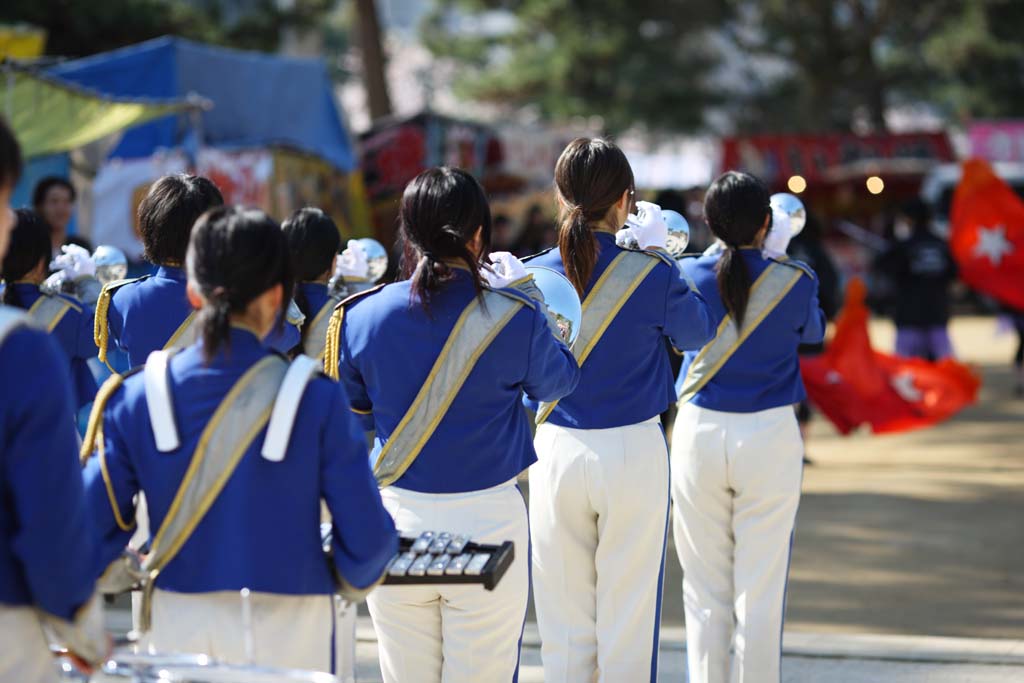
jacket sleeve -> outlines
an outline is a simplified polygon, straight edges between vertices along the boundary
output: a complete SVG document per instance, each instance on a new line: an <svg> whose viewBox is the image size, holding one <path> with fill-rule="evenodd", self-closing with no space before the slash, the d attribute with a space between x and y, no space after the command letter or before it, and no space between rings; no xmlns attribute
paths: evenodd
<svg viewBox="0 0 1024 683"><path fill-rule="evenodd" d="M824 340L826 321L825 315L819 304L818 291L818 281L816 277L812 280L810 295L806 311L806 317L799 330L801 344L818 344Z"/></svg>
<svg viewBox="0 0 1024 683"><path fill-rule="evenodd" d="M689 287L678 265L672 271L667 278L664 312L663 332L676 350L683 351L698 350L713 338L718 323L710 307L702 295Z"/></svg>
<svg viewBox="0 0 1024 683"><path fill-rule="evenodd" d="M124 435L118 426L130 424L125 417L123 408L116 404L124 392L123 387L110 401L103 419L103 440L98 445L97 452L90 459L83 473L87 501L92 520L93 535L100 548L95 572L96 576L100 576L110 563L118 557L128 544L135 530L135 495L140 491L135 471L129 459Z"/></svg>
<svg viewBox="0 0 1024 683"><path fill-rule="evenodd" d="M95 309L92 306L84 305L78 324L75 357L87 360L97 356L98 350L94 338Z"/></svg>
<svg viewBox="0 0 1024 683"><path fill-rule="evenodd" d="M398 537L393 520L385 509L375 480L370 469L365 439L354 418L348 414L348 400L341 385L331 383L332 400L320 445L322 455L321 466L322 495L333 519L333 540L334 560L340 574L347 582L360 589L371 586L380 579L388 563L398 550Z"/></svg>
<svg viewBox="0 0 1024 683"><path fill-rule="evenodd" d="M563 342L552 334L548 324L547 317L539 304L534 303L529 312L531 320L526 374L523 383L523 387L528 397L537 401L548 402L557 400L571 393L579 382L581 371L573 354Z"/></svg>
<svg viewBox="0 0 1024 683"><path fill-rule="evenodd" d="M348 346L346 336L347 322L343 322L340 332L340 349L338 365L339 379L349 403L346 407L344 412L355 417L364 432L374 431L375 427L372 411L372 403L364 380L361 373L355 364Z"/></svg>
<svg viewBox="0 0 1024 683"><path fill-rule="evenodd" d="M82 485L66 362L63 354L48 335L27 331L13 333L4 346L3 355L16 359L24 372L20 382L10 377L12 396L18 397L12 414L13 424L3 450L2 463L15 519L12 549L22 565L35 605L60 618L70 619L92 594L94 582L95 545L89 526L89 517Z"/></svg>

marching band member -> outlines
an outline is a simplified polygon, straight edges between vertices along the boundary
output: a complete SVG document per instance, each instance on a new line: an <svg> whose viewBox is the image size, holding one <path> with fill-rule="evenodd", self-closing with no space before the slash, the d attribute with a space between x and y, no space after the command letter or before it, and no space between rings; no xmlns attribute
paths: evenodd
<svg viewBox="0 0 1024 683"><path fill-rule="evenodd" d="M583 374L574 392L557 402L537 405L536 463L530 469L530 518L533 546L533 583L546 681L634 681L641 670L656 678L661 597L669 501L669 458L659 416L673 401L672 376L664 344L666 336L678 350L697 348L711 337L712 325L706 303L684 283L672 258L655 251L628 250L617 246L615 232L628 221L633 192L633 173L623 152L608 140L578 138L561 154L555 169L557 192L564 216L559 232L559 246L532 259L531 263L564 272L584 298L582 327L573 349ZM643 215L631 218L629 229L642 249L664 247L667 228L656 205L641 203Z"/></svg>
<svg viewBox="0 0 1024 683"><path fill-rule="evenodd" d="M28 317L35 326L48 332L55 338L70 362L76 409L92 401L97 389L96 382L86 362L97 354L93 339L94 311L75 298L64 294L47 295L41 291L40 286L46 278L51 255L50 229L33 210L20 209L15 212L16 223L11 235L9 248L2 264L2 271L6 284L1 298L4 304L27 310Z"/></svg>
<svg viewBox="0 0 1024 683"><path fill-rule="evenodd" d="M328 283L334 272L341 241L339 230L333 220L321 210L316 208L303 208L293 213L282 225L286 237L295 284L293 299L305 317L301 340L304 354L322 360L327 330L327 325L334 308L342 297L337 295L333 296L328 292Z"/></svg>
<svg viewBox="0 0 1024 683"><path fill-rule="evenodd" d="M153 275L110 283L104 289L97 304L95 334L100 360L106 362L107 348L112 345L127 353L129 368L142 365L151 352L191 341L196 335L195 325L197 314L189 303L186 293L186 278L183 265L193 224L208 208L223 205L223 198L218 188L207 178L183 174L163 176L153 184L138 208L138 227L144 246L144 258L158 267Z"/></svg>
<svg viewBox="0 0 1024 683"><path fill-rule="evenodd" d="M817 278L809 268L796 260L773 260L762 255L763 240L772 223L768 190L752 175L730 172L718 178L707 191L704 207L706 223L724 246L718 253L683 260L683 269L705 296L720 322L716 338L698 352L686 352L680 376L680 407L672 438L672 480L675 542L683 568L689 680L695 683L771 683L779 681L781 636L790 548L802 477L802 441L792 405L805 398L797 357L797 345L822 341L825 321L817 302ZM735 649L730 673L730 643Z"/></svg>
<svg viewBox="0 0 1024 683"><path fill-rule="evenodd" d="M515 561L493 593L475 585L382 586L369 597L368 604L378 635L383 676L386 683L515 681L529 589L529 532L526 508L515 478L535 460L527 418L519 402L522 391L540 400L556 400L573 389L580 373L567 347L550 332L544 306L516 290L502 288L527 276L520 263L504 263L512 277L495 278L489 287L480 271L490 244L491 216L484 192L475 178L458 169L436 168L421 173L405 188L400 210L405 280L359 293L340 304L332 318L325 361L329 370L338 372L367 431L376 428L375 473L386 505L403 535L448 531L485 543L515 542Z"/></svg>
<svg viewBox="0 0 1024 683"><path fill-rule="evenodd" d="M95 662L101 660L110 649L103 633L99 602L90 601L94 586L93 565L95 545L88 526L87 510L75 453L77 444L66 365L54 337L34 328L26 315L11 307L0 305L0 373L6 389L0 394L0 607L0 631L4 639L0 651L0 680L24 683L56 683L57 670L40 622L79 635L74 643L65 632L65 643L79 655ZM11 193L21 169L20 151L10 130L0 118L0 259L6 254L14 219L9 205ZM50 253L48 233L44 233L47 261Z"/></svg>
<svg viewBox="0 0 1024 683"><path fill-rule="evenodd" d="M150 355L143 370L124 378L115 374L100 391L83 447L83 458L97 450L85 470L86 491L98 537L103 540L103 566L115 559L132 532L135 493L145 492L154 538L140 570L145 580L142 621L146 644L158 651L203 652L223 661L320 670L331 670L334 577L321 547L319 526L322 498L334 519L333 563L342 580L342 595L358 596L375 585L398 546L394 526L383 506L367 463L366 448L341 385L317 375L318 362L302 356L290 363L260 342L278 322L291 282L284 235L277 224L260 211L221 207L207 212L193 228L187 257L189 301L198 308L199 341L180 352L159 350ZM238 594L244 588L252 591L245 609ZM249 624L241 615L251 609Z"/></svg>

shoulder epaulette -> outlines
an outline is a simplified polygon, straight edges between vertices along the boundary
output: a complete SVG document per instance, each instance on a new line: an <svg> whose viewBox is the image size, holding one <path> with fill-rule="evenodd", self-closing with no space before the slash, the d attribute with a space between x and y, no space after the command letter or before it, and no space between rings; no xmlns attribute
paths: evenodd
<svg viewBox="0 0 1024 683"><path fill-rule="evenodd" d="M141 365L123 374L114 373L107 379L97 392L91 409L87 427L80 450L80 462L83 467L95 451L97 441L102 438L102 429L103 415L109 400L123 384L125 379L142 371L145 366Z"/></svg>
<svg viewBox="0 0 1024 683"><path fill-rule="evenodd" d="M334 309L343 308L349 304L369 295L377 292L386 286L387 283L382 283L370 288L353 294L341 300Z"/></svg>
<svg viewBox="0 0 1024 683"><path fill-rule="evenodd" d="M126 285L147 279L149 275L140 277L113 281L106 284L101 291L96 303L94 323L94 342L98 349L98 359L110 367L107 361L108 339L109 332L108 323L108 312L113 294L120 288Z"/></svg>
<svg viewBox="0 0 1024 683"><path fill-rule="evenodd" d="M538 253L523 257L519 260L523 263L525 263L531 260L544 255L552 251L558 247L553 246L538 252Z"/></svg>
<svg viewBox="0 0 1024 683"><path fill-rule="evenodd" d="M379 291L386 286L386 282L349 296L338 303L332 312L328 322L326 343L324 349L324 373L330 378L337 381L340 377L338 366L340 358L340 335L346 306L354 302Z"/></svg>
<svg viewBox="0 0 1024 683"><path fill-rule="evenodd" d="M799 260L787 258L772 258L771 260L776 263L794 268L801 271L810 278L815 279L816 277L815 271L807 264Z"/></svg>
<svg viewBox="0 0 1024 683"><path fill-rule="evenodd" d="M643 254L658 259L671 266L675 267L675 262L669 253L654 249L645 249L633 248L616 244L616 246L623 251Z"/></svg>
<svg viewBox="0 0 1024 683"><path fill-rule="evenodd" d="M520 302L533 306L535 301L528 295L512 287L500 288L485 287L485 291L490 292L508 297Z"/></svg>

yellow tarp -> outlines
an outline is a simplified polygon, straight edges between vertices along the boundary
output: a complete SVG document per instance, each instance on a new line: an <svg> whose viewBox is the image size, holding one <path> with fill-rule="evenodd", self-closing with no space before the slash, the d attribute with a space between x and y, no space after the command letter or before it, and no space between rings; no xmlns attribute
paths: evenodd
<svg viewBox="0 0 1024 683"><path fill-rule="evenodd" d="M18 139L25 157L30 157L72 150L129 127L189 108L189 104L182 102L156 104L105 99L99 95L67 85L8 64L0 66L0 111L8 120Z"/></svg>
<svg viewBox="0 0 1024 683"><path fill-rule="evenodd" d="M46 32L40 29L17 26L0 26L0 57L10 57L22 59L36 58L42 55L45 48L46 38Z"/></svg>

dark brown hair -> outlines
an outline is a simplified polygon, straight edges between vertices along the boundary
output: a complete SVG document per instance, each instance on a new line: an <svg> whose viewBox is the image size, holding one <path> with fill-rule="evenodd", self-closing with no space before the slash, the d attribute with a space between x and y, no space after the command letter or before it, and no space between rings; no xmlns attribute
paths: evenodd
<svg viewBox="0 0 1024 683"><path fill-rule="evenodd" d="M624 192L634 188L634 176L626 156L613 142L599 138L577 138L567 146L558 159L555 169L555 184L563 205L561 225L559 229L558 244L566 275L582 297L595 267L598 254L598 246L591 229L592 224L605 218L610 208L620 200Z"/></svg>
<svg viewBox="0 0 1024 683"><path fill-rule="evenodd" d="M473 176L461 169L437 167L421 173L409 183L403 194L400 210L400 231L403 242L402 275L411 280L412 295L419 298L423 306L429 310L429 297L452 275L450 267L444 260L460 259L470 270L478 296L482 296L484 284L479 272L480 262L489 252L491 236L491 213L484 190ZM466 243L472 239L478 228L482 228L483 248L479 258L470 251Z"/></svg>
<svg viewBox="0 0 1024 683"><path fill-rule="evenodd" d="M192 230L187 256L187 263L189 280L206 301L196 318L202 335L204 357L208 363L221 346L228 346L230 338L230 314L243 312L252 301L278 283L283 287L282 308L277 322L280 326L292 287L292 282L286 238L278 223L260 210L229 206L213 208L201 216Z"/></svg>
<svg viewBox="0 0 1024 683"><path fill-rule="evenodd" d="M220 191L213 182L204 177L185 174L163 176L153 184L138 208L139 229L145 249L144 257L152 263L159 265L181 265L185 257L191 231L198 218L210 208L223 205L224 201Z"/></svg>
<svg viewBox="0 0 1024 683"><path fill-rule="evenodd" d="M749 269L738 251L741 246L751 245L764 226L766 218L771 221L770 195L767 188L761 180L751 174L729 171L718 177L707 190L704 202L705 219L712 233L726 245L716 266L716 277L722 300L738 327L742 326L749 299L751 280Z"/></svg>

